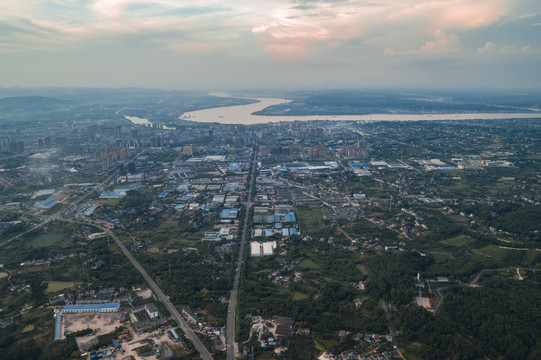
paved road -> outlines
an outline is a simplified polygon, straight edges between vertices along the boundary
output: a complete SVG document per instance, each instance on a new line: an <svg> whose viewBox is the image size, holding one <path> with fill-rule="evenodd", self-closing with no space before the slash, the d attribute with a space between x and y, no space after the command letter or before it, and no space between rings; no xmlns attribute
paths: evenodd
<svg viewBox="0 0 541 360"><path fill-rule="evenodd" d="M186 336L193 344L196 349L199 353L202 359L209 360L213 359L210 353L195 333L182 317L178 311L168 298L145 270L138 262L115 234L109 229L90 221L80 221L61 218L62 213L66 213L68 209L63 209L49 216L41 223L35 227L1 243L0 247L23 235L44 225L52 220L59 220L80 223L89 224L101 229L114 239L114 241L128 259L141 274L154 293L167 309L176 321ZM73 205L81 202L93 192L93 189L71 205ZM104 184L117 174L115 171L99 185ZM137 154L134 158L140 156L143 152Z"/></svg>
<svg viewBox="0 0 541 360"><path fill-rule="evenodd" d="M393 347L397 352L400 357L400 358L404 359L404 358L397 345L396 344L396 334L392 320L386 304L384 300L380 298L380 302L385 314L388 324L389 328L392 338L392 343Z"/></svg>
<svg viewBox="0 0 541 360"><path fill-rule="evenodd" d="M117 245L132 264L138 270L153 292L164 305L178 324L188 339L192 342L202 359L209 360L213 359L210 353L197 336L193 330L186 322L174 305L170 301L169 299L142 266L138 262L115 234L111 230L93 223L89 223L94 226L100 228L110 236L111 236ZM80 223L84 221L76 221Z"/></svg>
<svg viewBox="0 0 541 360"><path fill-rule="evenodd" d="M246 245L246 240L247 236L250 211L252 204L252 193L256 178L256 173L257 163L256 159L258 148L256 145L251 164L252 168L250 185L248 191L248 196L245 205L245 215L238 256L235 266L235 272L233 286L230 296L228 308L226 331L226 338L227 356L228 360L235 360L235 338L236 316L236 309L241 270L244 258L244 252Z"/></svg>

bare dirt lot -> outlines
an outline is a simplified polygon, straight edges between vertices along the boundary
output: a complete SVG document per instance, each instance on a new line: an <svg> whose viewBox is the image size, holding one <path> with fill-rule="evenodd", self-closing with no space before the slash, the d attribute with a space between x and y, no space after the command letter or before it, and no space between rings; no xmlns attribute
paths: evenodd
<svg viewBox="0 0 541 360"><path fill-rule="evenodd" d="M122 313L99 313L97 314L93 313L91 314L64 314L62 319L63 331L64 336L68 334L87 329L88 328L93 329L97 335L105 334L114 331L116 327L121 326Z"/></svg>

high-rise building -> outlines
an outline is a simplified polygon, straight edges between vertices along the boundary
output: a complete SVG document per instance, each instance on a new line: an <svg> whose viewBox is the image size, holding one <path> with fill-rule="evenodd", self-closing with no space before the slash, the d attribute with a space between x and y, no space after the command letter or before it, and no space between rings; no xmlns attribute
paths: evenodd
<svg viewBox="0 0 541 360"><path fill-rule="evenodd" d="M10 141L9 144L9 151L15 153L23 153L24 151L24 142L22 141Z"/></svg>
<svg viewBox="0 0 541 360"><path fill-rule="evenodd" d="M119 175L121 176L125 176L127 175L125 167L125 165L121 163L121 164L118 165Z"/></svg>
<svg viewBox="0 0 541 360"><path fill-rule="evenodd" d="M4 151L2 152L8 151L9 147L9 138L5 137L0 137L0 151Z"/></svg>
<svg viewBox="0 0 541 360"><path fill-rule="evenodd" d="M112 154L106 151L101 153L102 166L102 170L105 171L106 171L112 167L113 165L113 158Z"/></svg>
<svg viewBox="0 0 541 360"><path fill-rule="evenodd" d="M169 142L169 137L163 136L154 136L150 138L150 142L152 147L161 147L166 146Z"/></svg>
<svg viewBox="0 0 541 360"><path fill-rule="evenodd" d="M128 149L124 147L124 148L115 147L113 148L108 148L104 151L101 152L100 156L102 160L102 170L106 171L112 167L115 160L123 160L128 158L129 154Z"/></svg>

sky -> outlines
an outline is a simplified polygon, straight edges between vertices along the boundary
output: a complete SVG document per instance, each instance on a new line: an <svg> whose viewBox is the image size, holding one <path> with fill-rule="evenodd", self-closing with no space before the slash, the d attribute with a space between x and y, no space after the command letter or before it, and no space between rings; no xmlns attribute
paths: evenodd
<svg viewBox="0 0 541 360"><path fill-rule="evenodd" d="M136 87L193 90L263 89L397 88L541 89L541 1L536 0L186 0L0 0L0 87L21 86Z"/></svg>

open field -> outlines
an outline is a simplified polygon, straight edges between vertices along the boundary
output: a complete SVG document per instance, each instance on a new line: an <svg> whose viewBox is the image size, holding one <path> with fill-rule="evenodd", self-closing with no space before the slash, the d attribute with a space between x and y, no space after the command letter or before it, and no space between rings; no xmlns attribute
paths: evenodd
<svg viewBox="0 0 541 360"><path fill-rule="evenodd" d="M8 273L4 272L0 272L0 279L5 278L9 276Z"/></svg>
<svg viewBox="0 0 541 360"><path fill-rule="evenodd" d="M117 205L119 201L118 199L97 199L95 200L90 200L86 202L89 204L96 204L113 205Z"/></svg>
<svg viewBox="0 0 541 360"><path fill-rule="evenodd" d="M470 243L475 242L475 239L467 235L461 235L456 237L443 240L440 242L446 245L458 247L461 247Z"/></svg>
<svg viewBox="0 0 541 360"><path fill-rule="evenodd" d="M332 213L332 209L312 208L298 208L297 210L299 221L300 230L302 234L317 234L318 231L327 227L327 225L323 222L324 216Z"/></svg>
<svg viewBox="0 0 541 360"><path fill-rule="evenodd" d="M317 269L320 267L310 259L305 259L299 264L299 268L302 269Z"/></svg>
<svg viewBox="0 0 541 360"><path fill-rule="evenodd" d="M66 334L77 332L89 328L95 330L98 335L110 333L115 330L115 328L120 326L122 318L122 313L110 313L102 314L104 313L82 314L63 314L62 319L63 333Z"/></svg>
<svg viewBox="0 0 541 360"><path fill-rule="evenodd" d="M308 298L310 296L306 294L296 291L293 295L292 300L303 300Z"/></svg>
<svg viewBox="0 0 541 360"><path fill-rule="evenodd" d="M64 238L60 235L54 234L43 234L34 239L27 244L27 246L39 248L40 247L46 247L51 245L57 242L62 240Z"/></svg>
<svg viewBox="0 0 541 360"><path fill-rule="evenodd" d="M70 282L52 281L47 283L47 288L46 292L53 293L51 292L56 292L61 290L71 288L75 286L75 282Z"/></svg>
<svg viewBox="0 0 541 360"><path fill-rule="evenodd" d="M27 325L23 328L22 333L25 333L33 331L35 329L35 325L34 324L30 324L28 325Z"/></svg>

